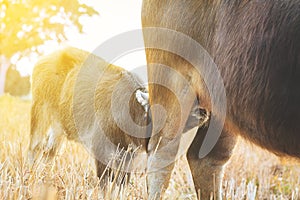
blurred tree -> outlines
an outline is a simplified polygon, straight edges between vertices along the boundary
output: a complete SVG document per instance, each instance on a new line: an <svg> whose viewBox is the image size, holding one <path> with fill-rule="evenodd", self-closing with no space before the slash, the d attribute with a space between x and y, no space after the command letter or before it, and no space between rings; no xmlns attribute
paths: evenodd
<svg viewBox="0 0 300 200"><path fill-rule="evenodd" d="M6 93L8 93L14 96L24 96L30 93L30 76L26 76L22 77L20 74L20 72L15 69L11 67L9 67L6 73L6 79L4 91Z"/></svg>
<svg viewBox="0 0 300 200"><path fill-rule="evenodd" d="M78 0L0 0L0 96L4 92L6 73L8 68L12 66L11 61L12 56L13 58L20 59L25 56L30 56L33 52L41 54L38 47L43 45L46 41L53 40L61 42L67 39L65 32L65 27L74 27L76 32L83 33L83 27L79 19L82 16L91 16L96 15L99 13L88 5L82 3Z"/></svg>

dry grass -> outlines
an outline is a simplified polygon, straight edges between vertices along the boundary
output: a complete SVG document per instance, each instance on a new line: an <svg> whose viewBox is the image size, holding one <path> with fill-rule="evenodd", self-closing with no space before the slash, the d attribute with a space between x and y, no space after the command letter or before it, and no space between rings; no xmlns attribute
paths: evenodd
<svg viewBox="0 0 300 200"><path fill-rule="evenodd" d="M54 165L46 165L42 163L31 168L27 165L26 158L29 137L30 102L7 96L2 96L0 102L0 199L146 199L146 192L145 175L136 175L132 177L128 184L120 186L114 186L112 189L113 182L108 178L104 181L107 183L105 188L100 188L98 178L96 178L93 159L89 156L83 147L72 142L66 142L65 148L56 158ZM224 182L224 198L229 199L300 199L299 193L300 181L300 168L294 162L286 162L284 166L277 157L253 147L241 141L236 150L236 153L227 167ZM191 178L185 160L180 160L177 165L165 199L195 199L196 195L190 182Z"/></svg>

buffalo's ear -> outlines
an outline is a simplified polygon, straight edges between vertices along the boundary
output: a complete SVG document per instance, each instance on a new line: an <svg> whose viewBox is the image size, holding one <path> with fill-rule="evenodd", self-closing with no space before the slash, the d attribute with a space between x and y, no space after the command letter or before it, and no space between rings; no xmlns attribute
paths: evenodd
<svg viewBox="0 0 300 200"><path fill-rule="evenodd" d="M140 91L142 90L137 90L135 94L137 100L141 105L144 108L145 112L148 112L149 108L149 93L145 92Z"/></svg>

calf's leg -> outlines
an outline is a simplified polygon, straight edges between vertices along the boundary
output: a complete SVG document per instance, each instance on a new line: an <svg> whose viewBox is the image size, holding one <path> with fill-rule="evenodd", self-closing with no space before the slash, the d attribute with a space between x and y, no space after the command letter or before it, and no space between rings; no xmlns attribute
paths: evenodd
<svg viewBox="0 0 300 200"><path fill-rule="evenodd" d="M51 128L49 131L47 144L43 153L45 154L43 156L48 160L52 160L53 158L59 150L63 141L64 133L64 132L59 122L53 122L52 126L51 124Z"/></svg>
<svg viewBox="0 0 300 200"><path fill-rule="evenodd" d="M33 103L31 110L31 121L30 138L30 142L29 146L28 155L29 163L32 165L42 152L44 143L43 142L45 139L47 130L49 129L50 123L49 115L47 115L46 111L47 109L45 105L34 102Z"/></svg>

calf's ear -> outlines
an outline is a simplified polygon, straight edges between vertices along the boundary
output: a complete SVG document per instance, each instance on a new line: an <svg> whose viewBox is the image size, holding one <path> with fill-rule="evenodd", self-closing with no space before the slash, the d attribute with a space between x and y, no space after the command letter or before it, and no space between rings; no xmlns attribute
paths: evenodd
<svg viewBox="0 0 300 200"><path fill-rule="evenodd" d="M137 90L135 95L137 100L141 105L144 108L145 112L148 112L149 108L149 93L145 92L140 91L142 90Z"/></svg>

